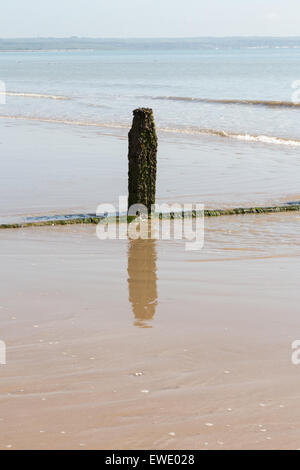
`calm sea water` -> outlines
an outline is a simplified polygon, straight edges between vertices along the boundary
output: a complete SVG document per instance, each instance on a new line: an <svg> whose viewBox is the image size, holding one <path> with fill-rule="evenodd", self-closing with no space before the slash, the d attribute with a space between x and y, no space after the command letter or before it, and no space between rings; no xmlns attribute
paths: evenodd
<svg viewBox="0 0 300 470"><path fill-rule="evenodd" d="M6 187L8 181L23 185L22 164L34 180L35 169L29 149L27 160L16 168L15 159L21 150L25 131L31 135L33 150L43 141L50 125L57 133L69 126L68 135L72 145L67 149L78 148L76 141L80 131L92 139L96 132L116 132L125 137L132 118L132 110L139 106L153 107L160 138L166 142L171 139L173 144L165 148L163 157L168 161L169 169L159 188L159 196L166 197L166 188L181 200L187 195L191 198L202 194L205 202L221 205L285 199L296 196L299 186L300 106L293 104L300 82L300 38L277 39L257 38L178 40L82 40L75 38L67 40L0 40L0 79L6 84L7 96L5 105L0 105L1 126L8 126L2 133L2 174L6 199L6 213L11 211L7 207L14 198ZM55 160L58 181L63 173L65 153L61 156L60 138L55 134L58 147L39 155L46 171ZM109 199L111 192L109 187L107 192L99 195L95 205ZM66 203L46 205L54 210L60 206L71 209L77 205ZM189 164L191 168L188 182L180 176ZM123 166L116 165L111 171L111 176L122 179L117 170ZM248 198L241 192L249 180ZM99 167L109 169L110 163L104 159ZM182 164L178 162L181 145L191 146L181 151ZM27 214L33 207L29 202L23 212ZM23 195L23 201L31 193L28 187ZM15 132L15 139L11 139L11 125ZM84 147L90 152L87 140ZM115 189L120 192L127 185ZM62 194L69 189L67 183ZM191 192L198 185L199 190Z"/></svg>

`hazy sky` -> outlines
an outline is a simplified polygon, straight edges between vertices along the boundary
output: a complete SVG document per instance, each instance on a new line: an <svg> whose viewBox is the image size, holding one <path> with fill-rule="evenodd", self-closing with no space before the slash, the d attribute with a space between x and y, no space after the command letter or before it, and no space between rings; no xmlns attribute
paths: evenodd
<svg viewBox="0 0 300 470"><path fill-rule="evenodd" d="M300 35L300 0L1 0L0 27L0 37L19 37L54 36L58 37L67 36L114 37L187 37L210 36L255 35Z"/></svg>

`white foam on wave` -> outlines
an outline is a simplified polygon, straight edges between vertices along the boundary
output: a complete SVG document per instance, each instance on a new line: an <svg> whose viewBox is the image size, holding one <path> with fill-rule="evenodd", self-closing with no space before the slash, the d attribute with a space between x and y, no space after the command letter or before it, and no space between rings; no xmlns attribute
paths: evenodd
<svg viewBox="0 0 300 470"><path fill-rule="evenodd" d="M257 135L234 133L228 131L212 129L192 128L181 128L157 127L158 132L168 133L190 135L209 135L218 137L235 139L247 142L259 143L275 145L280 145L300 147L300 140L280 137L263 135ZM24 120L54 124L61 124L78 126L103 128L112 129L129 129L131 126L121 123L84 121L64 119L58 119L43 117L26 116L16 115L0 115L0 119L17 120Z"/></svg>
<svg viewBox="0 0 300 470"><path fill-rule="evenodd" d="M124 125L120 123L106 123L87 121L60 119L42 117L24 116L18 115L0 115L0 119L19 120L24 120L40 122L58 124L62 124L80 126L90 127L109 128L124 129L128 129L129 127L128 125Z"/></svg>
<svg viewBox="0 0 300 470"><path fill-rule="evenodd" d="M70 100L71 98L63 96L58 95L40 94L42 93L19 92L7 91L5 92L0 92L1 95L12 96L16 97L33 98L49 99L58 100Z"/></svg>
<svg viewBox="0 0 300 470"><path fill-rule="evenodd" d="M160 128L159 130L163 132L172 133L176 133L190 135L203 135L203 134L240 140L251 142L264 143L264 144L281 145L293 146L300 147L300 140L284 138L273 136L260 135L242 134L229 132L227 131L211 129L181 128Z"/></svg>
<svg viewBox="0 0 300 470"><path fill-rule="evenodd" d="M300 141L298 140L283 138L276 137L272 136L260 135L254 136L256 135L242 134L228 134L228 138L229 137L250 142L258 142L262 143L280 145L295 146L299 147L300 145Z"/></svg>

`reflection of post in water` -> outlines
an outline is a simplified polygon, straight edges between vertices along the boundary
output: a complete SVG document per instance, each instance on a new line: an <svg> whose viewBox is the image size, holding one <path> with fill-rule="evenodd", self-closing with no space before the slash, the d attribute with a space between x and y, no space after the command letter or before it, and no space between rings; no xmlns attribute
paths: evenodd
<svg viewBox="0 0 300 470"><path fill-rule="evenodd" d="M138 239L136 240L129 240L128 257L128 275L129 297L135 318L135 325L141 327L149 327L148 322L152 320L155 314L157 303L157 288L156 261L157 257L156 252L155 240L151 239Z"/></svg>

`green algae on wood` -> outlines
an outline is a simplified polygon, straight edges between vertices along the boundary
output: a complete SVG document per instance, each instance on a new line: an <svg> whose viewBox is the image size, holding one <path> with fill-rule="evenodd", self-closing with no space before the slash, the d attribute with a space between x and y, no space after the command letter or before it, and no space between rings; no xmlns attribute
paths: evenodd
<svg viewBox="0 0 300 470"><path fill-rule="evenodd" d="M82 218L84 217L69 219L50 220L44 221L39 220L30 222L9 223L5 224L0 224L0 229L28 228L33 227L61 226L65 225L84 224L98 224L101 219L95 216L96 217L90 217Z"/></svg>
<svg viewBox="0 0 300 470"><path fill-rule="evenodd" d="M293 205L272 206L268 207L256 207L242 208L220 209L204 210L204 216L209 217L217 216L236 215L260 214L280 213L285 212L300 211L300 205L297 204Z"/></svg>
<svg viewBox="0 0 300 470"><path fill-rule="evenodd" d="M105 218L94 216L90 216L77 218L54 220L25 222L6 224L0 224L0 229L10 229L34 227L59 226L63 225L86 224L111 223L131 223L136 217L126 216L121 216ZM204 210L204 216L207 217L234 216L232 215L253 215L278 213L289 212L300 212L300 205L297 204L293 205L288 205L264 207L235 208L227 209L210 209ZM158 218L171 218L169 219L180 218L186 216L192 216L193 218L203 215L203 211L197 212L193 211L190 213L176 212L172 212L169 214L158 214Z"/></svg>
<svg viewBox="0 0 300 470"><path fill-rule="evenodd" d="M157 162L157 152L158 144L152 108L139 108L133 111L133 121L131 130L129 131L128 154L128 209L135 204L142 204L148 209L148 213L151 214L151 206L155 204L156 184Z"/></svg>

